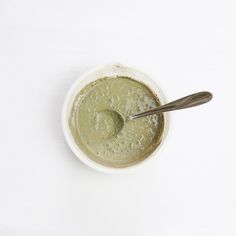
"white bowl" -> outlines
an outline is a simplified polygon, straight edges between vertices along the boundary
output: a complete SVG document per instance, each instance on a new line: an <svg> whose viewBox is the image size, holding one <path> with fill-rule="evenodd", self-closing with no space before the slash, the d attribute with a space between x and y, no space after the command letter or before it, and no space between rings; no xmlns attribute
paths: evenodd
<svg viewBox="0 0 236 236"><path fill-rule="evenodd" d="M85 73L76 80L69 90L66 96L63 107L62 112L62 126L64 135L67 142L70 148L77 157L84 163L88 166L95 169L103 172L114 173L118 173L133 169L144 164L148 160L155 156L162 145L166 137L169 126L169 113L164 113L164 129L161 142L152 154L144 160L134 165L128 167L120 168L116 168L105 166L94 161L87 156L74 141L72 134L71 134L68 121L73 104L74 99L81 89L93 81L103 77L112 76L125 76L130 77L145 84L150 88L156 93L159 99L161 104L165 104L166 102L165 98L162 91L156 83L148 76L142 72L138 70L132 68L126 67L120 64L113 65L108 65L93 69Z"/></svg>

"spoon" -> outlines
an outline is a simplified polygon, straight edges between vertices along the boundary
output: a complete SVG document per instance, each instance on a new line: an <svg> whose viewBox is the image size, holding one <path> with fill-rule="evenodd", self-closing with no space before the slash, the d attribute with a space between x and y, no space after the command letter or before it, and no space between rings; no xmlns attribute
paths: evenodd
<svg viewBox="0 0 236 236"><path fill-rule="evenodd" d="M129 116L129 120L131 120L139 118L146 116L160 113L165 112L183 109L192 107L196 106L201 105L208 102L212 99L213 95L209 92L207 92L203 91L205 92L200 92L189 95L173 101L164 105L158 107L154 109L144 112L134 115Z"/></svg>
<svg viewBox="0 0 236 236"><path fill-rule="evenodd" d="M116 126L115 133L113 130L112 135L113 136L119 132L123 127L125 122L130 121L143 117L155 114L177 110L188 108L196 106L201 105L208 102L212 99L213 95L209 92L200 92L196 93L183 97L179 99L158 107L154 109L126 117L118 112L113 110L105 110L106 114L110 114L110 117L113 119Z"/></svg>

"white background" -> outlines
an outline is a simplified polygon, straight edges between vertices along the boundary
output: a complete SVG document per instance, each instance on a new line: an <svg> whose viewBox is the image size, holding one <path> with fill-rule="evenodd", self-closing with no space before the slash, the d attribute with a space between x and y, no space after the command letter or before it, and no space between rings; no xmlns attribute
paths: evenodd
<svg viewBox="0 0 236 236"><path fill-rule="evenodd" d="M36 235L127 236L222 236L236 235L236 114L235 110L236 94L236 1L200 0L196 1L186 0L118 0L83 0L42 0L38 1L22 0L0 0L0 197L0 235ZM168 138L157 156L143 167L132 172L119 175L102 174L86 167L73 155L67 146L63 137L60 122L61 107L67 90L80 74L96 65L118 62L141 69L160 84L169 101L196 91L207 90L214 92L213 102L198 108L172 113L171 128Z"/></svg>

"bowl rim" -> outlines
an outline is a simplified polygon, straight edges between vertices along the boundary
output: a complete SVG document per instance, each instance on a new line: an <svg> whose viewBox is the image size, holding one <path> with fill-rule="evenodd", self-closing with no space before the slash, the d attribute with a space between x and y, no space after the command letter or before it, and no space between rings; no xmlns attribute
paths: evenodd
<svg viewBox="0 0 236 236"><path fill-rule="evenodd" d="M170 124L170 117L169 113L164 113L164 128L162 136L160 143L152 153L145 159L131 166L118 168L105 166L89 158L80 148L75 142L69 128L68 117L75 97L78 93L83 87L91 82L96 80L100 78L98 73L105 73L107 69L114 72L114 76L125 75L124 73L128 73L140 75L139 78L134 77L134 79L143 83L156 93L160 100L161 104L166 103L166 98L163 91L155 81L145 73L135 68L125 66L119 63L114 64L109 64L96 67L91 69L79 76L71 86L66 94L62 108L61 117L61 122L63 133L67 143L71 150L78 159L88 166L96 170L106 173L112 173L112 174L125 172L130 171L144 165L148 161L154 158L157 153L162 146L166 139Z"/></svg>

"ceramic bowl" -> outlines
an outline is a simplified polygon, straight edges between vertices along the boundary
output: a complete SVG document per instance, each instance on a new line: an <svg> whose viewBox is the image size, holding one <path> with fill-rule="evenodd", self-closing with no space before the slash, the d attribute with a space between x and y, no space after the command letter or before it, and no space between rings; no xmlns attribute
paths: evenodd
<svg viewBox="0 0 236 236"><path fill-rule="evenodd" d="M94 161L87 156L74 141L72 134L71 134L68 121L75 97L80 91L83 88L88 84L100 78L110 76L112 77L117 76L123 76L130 77L145 84L152 89L155 94L157 94L161 104L165 104L166 100L164 95L162 91L156 82L152 80L149 76L142 72L136 69L127 67L120 64L116 64L112 65L107 65L93 69L85 73L79 77L71 87L68 92L65 98L62 111L62 126L64 135L67 142L70 148L75 155L77 157L85 164L90 167L99 171L110 173L119 173L130 170L134 169L144 164L152 158L158 156L158 151L162 145L167 135L168 130L169 126L169 113L164 113L164 129L161 141L160 143L153 153L149 155L146 159L141 161L138 163L128 167L121 168L117 168L105 166Z"/></svg>

